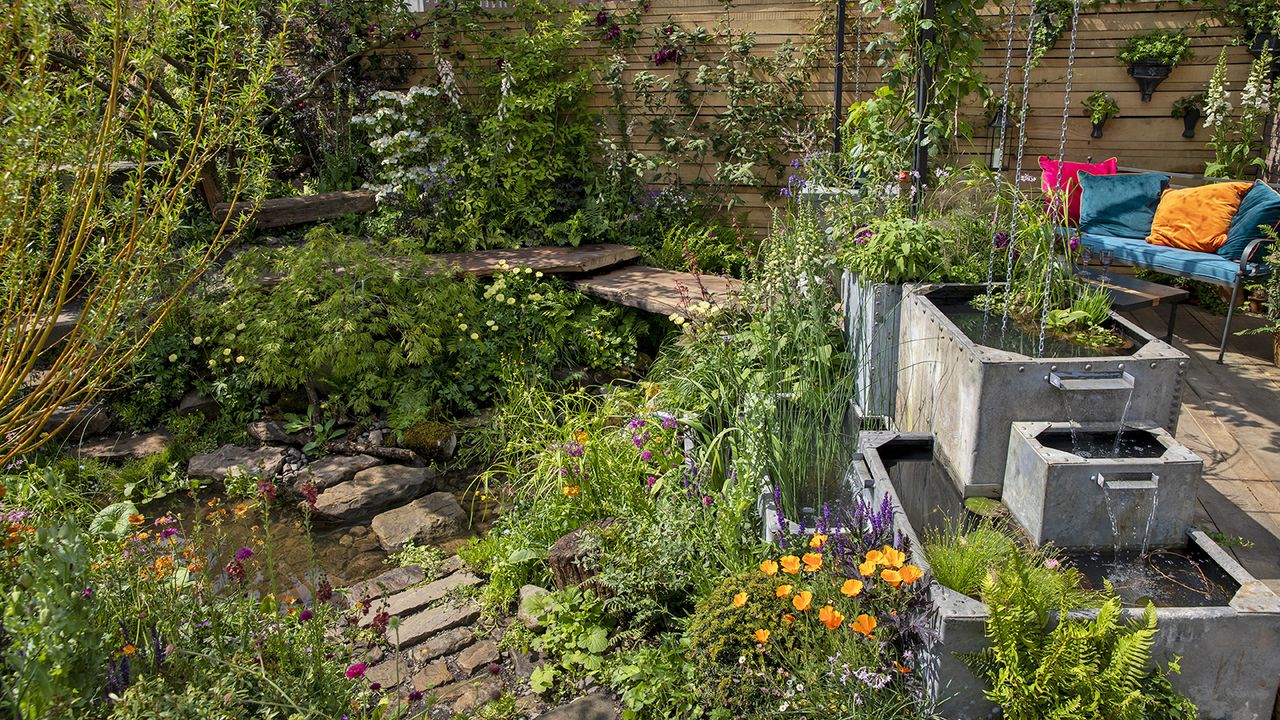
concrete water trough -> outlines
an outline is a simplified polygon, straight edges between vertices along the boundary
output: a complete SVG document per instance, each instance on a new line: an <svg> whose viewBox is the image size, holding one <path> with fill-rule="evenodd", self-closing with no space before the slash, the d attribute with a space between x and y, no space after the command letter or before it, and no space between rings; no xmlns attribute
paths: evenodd
<svg viewBox="0 0 1280 720"><path fill-rule="evenodd" d="M1198 705L1199 717L1209 720L1269 720L1272 716L1280 682L1280 597L1248 573L1205 533L1189 528L1178 556L1193 559L1198 573L1214 584L1212 597L1195 602L1173 602L1167 597L1156 603L1159 627L1150 656L1157 663L1180 656L1181 673L1169 677L1174 687ZM918 433L864 432L860 441L864 462L859 468L868 501L878 504L887 495L894 505L896 526L907 536L912 548L921 549L927 533L964 520L964 502L955 483L947 476L930 435ZM985 633L987 606L979 600L933 582L930 587L935 623L940 639L921 668L932 696L944 700L940 713L955 720L998 717L999 709L984 696L985 684L972 674L956 653L976 653L989 645ZM1099 564L1097 552L1064 556L1092 580L1100 574L1111 578L1115 569L1110 558ZM1146 597L1144 588L1120 587L1128 618L1140 618ZM927 571L931 569L922 551L917 551L912 561ZM1051 501L1056 512L1071 513L1073 508Z"/></svg>
<svg viewBox="0 0 1280 720"><path fill-rule="evenodd" d="M902 302L897 377L896 428L905 432L926 432L936 436L939 458L967 497L1000 495L1008 451L1010 424L1017 421L1144 422L1176 431L1187 356L1114 313L1110 324L1127 342L1122 350L1099 351L1050 339L1043 357L1038 357L1038 333L1010 322L1005 326L999 315L985 316L969 302L986 292L985 286L971 285L910 285Z"/></svg>
<svg viewBox="0 0 1280 720"><path fill-rule="evenodd" d="M1051 542L1061 548L1151 548L1186 544L1186 532L1193 524L1197 487L1204 464L1200 458L1162 429L1141 423L1101 424L1018 422L1012 425L1001 500L1037 545Z"/></svg>

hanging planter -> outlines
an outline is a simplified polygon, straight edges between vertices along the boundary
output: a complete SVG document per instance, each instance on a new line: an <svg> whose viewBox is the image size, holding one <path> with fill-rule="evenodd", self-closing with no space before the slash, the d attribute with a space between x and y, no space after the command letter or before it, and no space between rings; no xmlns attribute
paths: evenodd
<svg viewBox="0 0 1280 720"><path fill-rule="evenodd" d="M1171 117L1183 119L1184 127L1181 137L1189 139L1194 138L1197 125L1202 115L1205 94L1201 94L1184 96L1173 103Z"/></svg>
<svg viewBox="0 0 1280 720"><path fill-rule="evenodd" d="M1082 102L1092 126L1091 137L1096 139L1103 137L1103 128L1107 120L1119 114L1119 106L1111 95L1102 91L1095 91Z"/></svg>
<svg viewBox="0 0 1280 720"><path fill-rule="evenodd" d="M1157 86L1170 75L1173 69L1191 55L1190 39L1186 34L1170 31L1156 31L1130 37L1118 54L1118 59L1129 65L1128 73L1137 81L1143 102L1150 101Z"/></svg>
<svg viewBox="0 0 1280 720"><path fill-rule="evenodd" d="M1245 38L1248 45L1249 52L1256 57L1261 55L1265 52L1269 52L1275 54L1280 44L1276 35L1268 31L1260 31L1252 27L1247 26L1244 28Z"/></svg>

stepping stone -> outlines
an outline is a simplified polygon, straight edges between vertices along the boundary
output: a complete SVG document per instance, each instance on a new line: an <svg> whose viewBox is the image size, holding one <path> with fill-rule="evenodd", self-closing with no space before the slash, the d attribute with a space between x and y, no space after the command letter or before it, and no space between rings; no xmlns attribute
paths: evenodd
<svg viewBox="0 0 1280 720"><path fill-rule="evenodd" d="M452 555L441 562L438 572L441 577L444 577L454 573L464 568L465 564L461 558L456 555Z"/></svg>
<svg viewBox="0 0 1280 720"><path fill-rule="evenodd" d="M294 487L300 494L302 486L309 482L318 490L324 490L344 482L352 481L357 473L384 464L380 459L366 455L357 455L353 456L328 456L311 463L299 472Z"/></svg>
<svg viewBox="0 0 1280 720"><path fill-rule="evenodd" d="M437 699L443 703L451 703L454 713L464 713L482 704L498 699L502 695L503 686L500 679L492 676L486 676L458 683L441 688L436 693Z"/></svg>
<svg viewBox="0 0 1280 720"><path fill-rule="evenodd" d="M123 435L106 438L80 445L75 451L77 456L109 460L132 458L143 458L163 452L171 440L170 435L162 430L131 437Z"/></svg>
<svg viewBox="0 0 1280 720"><path fill-rule="evenodd" d="M519 592L519 605L516 618L531 631L539 632L544 629L541 619L546 609L538 606L539 598L550 594L548 590L534 585L524 585Z"/></svg>
<svg viewBox="0 0 1280 720"><path fill-rule="evenodd" d="M340 483L321 492L311 513L314 519L321 522L349 524L366 520L391 507L418 497L435 478L435 470L428 468L420 468L397 465L384 465L363 470L355 474L351 481Z"/></svg>
<svg viewBox="0 0 1280 720"><path fill-rule="evenodd" d="M384 512L373 518L372 529L387 552L399 552L406 544L429 545L461 533L467 516L453 495L447 492L435 492L401 507Z"/></svg>
<svg viewBox="0 0 1280 720"><path fill-rule="evenodd" d="M525 718L536 716L545 706L541 699L535 694L530 693L519 697L515 702L515 711L517 717Z"/></svg>
<svg viewBox="0 0 1280 720"><path fill-rule="evenodd" d="M357 602L366 596L375 599L401 591L425 579L425 573L421 567L414 565L390 569L371 579L356 583L347 588L346 595L351 603Z"/></svg>
<svg viewBox="0 0 1280 720"><path fill-rule="evenodd" d="M413 654L415 659L419 662L429 662L436 659L456 652L467 646L475 639L471 628L463 627L458 627L433 636L414 649Z"/></svg>
<svg viewBox="0 0 1280 720"><path fill-rule="evenodd" d="M398 647L410 647L438 633L472 623L479 618L480 612L478 605L468 603L460 607L439 606L422 611L403 620L397 630L388 634Z"/></svg>
<svg viewBox="0 0 1280 720"><path fill-rule="evenodd" d="M306 441L301 434L291 434L278 422L269 420L250 423L247 428L248 434L258 442L269 445L282 445L302 447Z"/></svg>
<svg viewBox="0 0 1280 720"><path fill-rule="evenodd" d="M613 701L602 693L596 693L578 698L571 702L548 711L538 716L537 720L615 720L618 716Z"/></svg>
<svg viewBox="0 0 1280 720"><path fill-rule="evenodd" d="M429 664L412 677L413 688L418 691L423 692L455 681L453 675L443 660L438 660Z"/></svg>
<svg viewBox="0 0 1280 720"><path fill-rule="evenodd" d="M285 452L283 448L273 447L250 448L228 444L220 447L211 453L193 456L189 461L188 473L191 477L223 481L231 473L255 475L264 478L274 478L280 471L285 461Z"/></svg>
<svg viewBox="0 0 1280 720"><path fill-rule="evenodd" d="M407 662L397 655L396 657L376 665L366 671L365 677L370 684L376 683L384 690L394 688L409 679L411 670Z"/></svg>
<svg viewBox="0 0 1280 720"><path fill-rule="evenodd" d="M422 586L408 589L386 598L385 608L380 605L376 609L383 610L393 617L404 617L415 611L433 604L443 599L456 588L481 585L483 580L470 573L458 573ZM372 616L360 620L361 627L372 623Z"/></svg>
<svg viewBox="0 0 1280 720"><path fill-rule="evenodd" d="M56 408L41 427L41 433L76 439L101 435L111 430L114 420L103 406L95 404L89 404L82 407L74 405L66 405Z"/></svg>
<svg viewBox="0 0 1280 720"><path fill-rule="evenodd" d="M479 669L487 666L498 661L500 657L497 645L492 640L483 640L472 645L460 652L455 659L456 664L462 674L468 677L474 674Z"/></svg>

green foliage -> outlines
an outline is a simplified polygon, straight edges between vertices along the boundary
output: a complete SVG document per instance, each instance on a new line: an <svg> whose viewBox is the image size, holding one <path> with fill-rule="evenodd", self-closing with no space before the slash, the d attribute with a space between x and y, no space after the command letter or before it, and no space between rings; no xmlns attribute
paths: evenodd
<svg viewBox="0 0 1280 720"><path fill-rule="evenodd" d="M740 277L750 262L755 251L754 243L735 228L713 227L698 223L692 223L672 227L666 231L656 246L644 249L645 262L662 267L688 271L711 273L726 273Z"/></svg>
<svg viewBox="0 0 1280 720"><path fill-rule="evenodd" d="M1117 58L1123 63L1131 65L1143 62L1174 67L1189 59L1192 55L1190 36L1183 32L1167 30L1158 30L1147 33L1134 35L1128 38L1117 54Z"/></svg>
<svg viewBox="0 0 1280 720"><path fill-rule="evenodd" d="M906 217L883 217L873 221L861 231L851 246L847 247L841 257L842 263L866 282L898 284L929 279L943 280L947 272L945 266L950 236L932 223Z"/></svg>
<svg viewBox="0 0 1280 720"><path fill-rule="evenodd" d="M701 677L700 669L688 660L689 642L680 635L673 633L660 636L653 643L620 653L613 666L609 680L612 687L619 691L624 709L622 715L623 720L639 720L643 718L657 720L680 720L708 717L706 709L697 702L697 692Z"/></svg>
<svg viewBox="0 0 1280 720"><path fill-rule="evenodd" d="M1171 112L1171 116L1175 118L1183 118L1193 113L1199 114L1203 112L1206 98L1204 92L1192 95L1188 95L1178 98L1173 104Z"/></svg>
<svg viewBox="0 0 1280 720"><path fill-rule="evenodd" d="M417 566L423 569L426 577L431 578L438 576L440 566L445 558L443 551L439 548L434 546L419 546L412 543L406 543L400 550L387 558L388 564L395 564L402 567L409 566Z"/></svg>
<svg viewBox="0 0 1280 720"><path fill-rule="evenodd" d="M1119 107L1114 98L1104 91L1096 91L1081 102L1086 111L1091 123L1096 124L1102 123L1119 114Z"/></svg>
<svg viewBox="0 0 1280 720"><path fill-rule="evenodd" d="M1250 34L1274 35L1280 34L1280 4L1273 0L1218 0L1213 6L1216 15L1222 20L1224 25L1237 29L1241 36L1251 40Z"/></svg>
<svg viewBox="0 0 1280 720"><path fill-rule="evenodd" d="M1211 131L1209 147L1214 150L1215 159L1206 165L1205 174L1214 177L1241 179L1265 169L1265 161L1256 150L1261 134L1276 106L1276 101L1272 92L1270 75L1273 64L1271 52L1264 52L1253 61L1247 80L1237 99L1233 103L1227 80L1227 48L1222 49L1205 94L1205 109L1204 126Z"/></svg>
<svg viewBox="0 0 1280 720"><path fill-rule="evenodd" d="M591 591L572 587L540 598L545 630L532 645L547 658L547 662L534 669L530 676L530 686L535 692L546 693L558 687L565 688L574 682L600 673L604 667L605 655L610 646L614 622L604 613L602 603Z"/></svg>
<svg viewBox="0 0 1280 720"><path fill-rule="evenodd" d="M1179 671L1176 661L1147 670L1157 622L1155 607L1148 605L1139 620L1123 621L1119 596L1110 596L1096 611L1092 618L1067 616L1073 606L1042 596L1029 574L1034 565L1015 554L1013 562L985 580L982 595L990 610L986 628L992 646L986 651L965 659L991 686L987 697L1001 706L1004 715L1014 720L1049 717L1067 718L1138 719L1152 718L1187 719L1196 717L1195 706L1172 690L1166 673Z"/></svg>

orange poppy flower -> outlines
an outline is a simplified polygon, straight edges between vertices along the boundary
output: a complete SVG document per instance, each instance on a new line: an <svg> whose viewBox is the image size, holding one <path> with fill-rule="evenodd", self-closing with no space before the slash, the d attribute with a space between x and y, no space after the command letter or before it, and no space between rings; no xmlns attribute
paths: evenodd
<svg viewBox="0 0 1280 720"><path fill-rule="evenodd" d="M774 576L777 572L779 567L777 562L770 559L767 559L761 562L760 567L761 572L770 577Z"/></svg>
<svg viewBox="0 0 1280 720"><path fill-rule="evenodd" d="M842 585L840 590L842 594L850 597L854 597L860 594L864 585L862 581L854 579L847 579Z"/></svg>
<svg viewBox="0 0 1280 720"><path fill-rule="evenodd" d="M565 497L573 498L579 496L581 492L581 487L578 485L565 485L562 491Z"/></svg>
<svg viewBox="0 0 1280 720"><path fill-rule="evenodd" d="M740 592L735 594L732 601L734 607L742 608L746 605L749 595L745 592Z"/></svg>
<svg viewBox="0 0 1280 720"><path fill-rule="evenodd" d="M843 622L844 618L843 614L836 610L830 605L825 605L819 612L819 619L829 629L834 630L840 627Z"/></svg>
<svg viewBox="0 0 1280 720"><path fill-rule="evenodd" d="M134 525L141 525L145 521L145 517L141 514L131 514L128 519L129 524Z"/></svg>
<svg viewBox="0 0 1280 720"><path fill-rule="evenodd" d="M821 554L815 553L805 553L802 558L806 571L811 573L817 571L822 567L823 559Z"/></svg>
<svg viewBox="0 0 1280 720"><path fill-rule="evenodd" d="M809 609L812 602L813 594L811 591L805 590L796 594L792 599L792 603L796 610L801 611L805 611Z"/></svg>
<svg viewBox="0 0 1280 720"><path fill-rule="evenodd" d="M787 624L788 626L792 625L796 621L796 617L792 613L784 614L783 619Z"/></svg>
<svg viewBox="0 0 1280 720"><path fill-rule="evenodd" d="M828 538L828 535L815 531L809 543L809 547L813 549L821 549L825 544Z"/></svg>
<svg viewBox="0 0 1280 720"><path fill-rule="evenodd" d="M754 639L760 644L764 644L768 642L771 632L766 629L757 629L753 634Z"/></svg>
<svg viewBox="0 0 1280 720"><path fill-rule="evenodd" d="M860 574L864 576L874 576L877 566L876 562L869 560L860 564L858 567Z"/></svg>
<svg viewBox="0 0 1280 720"><path fill-rule="evenodd" d="M584 430L580 429L575 432L573 437L575 441L580 444L585 445L589 439L589 434Z"/></svg>
<svg viewBox="0 0 1280 720"><path fill-rule="evenodd" d="M873 637L872 633L877 625L875 618L866 614L860 614L853 622L850 626L853 630L867 637Z"/></svg>
<svg viewBox="0 0 1280 720"><path fill-rule="evenodd" d="M126 644L120 651L125 655L132 655L136 653L136 647L132 644Z"/></svg>
<svg viewBox="0 0 1280 720"><path fill-rule="evenodd" d="M865 562L869 563L878 564L883 560L883 554L877 550L870 550L866 553Z"/></svg>
<svg viewBox="0 0 1280 720"><path fill-rule="evenodd" d="M780 557L780 562L781 568L785 573L794 575L799 572L800 560L797 556L791 555Z"/></svg>
<svg viewBox="0 0 1280 720"><path fill-rule="evenodd" d="M907 667L896 661L894 664L897 671L902 674L907 674L911 672L911 668Z"/></svg>
<svg viewBox="0 0 1280 720"><path fill-rule="evenodd" d="M901 568L905 561L905 553L886 545L882 550L883 559L882 563L891 568Z"/></svg>
<svg viewBox="0 0 1280 720"><path fill-rule="evenodd" d="M775 593L776 597L781 598L791 595L794 586L787 584L777 586Z"/></svg>
<svg viewBox="0 0 1280 720"><path fill-rule="evenodd" d="M902 576L898 571L890 569L884 569L880 575L881 579L890 584L895 588L899 587L903 580Z"/></svg>
<svg viewBox="0 0 1280 720"><path fill-rule="evenodd" d="M924 573L921 569L913 565L905 565L899 572L903 582L909 585L922 577Z"/></svg>

